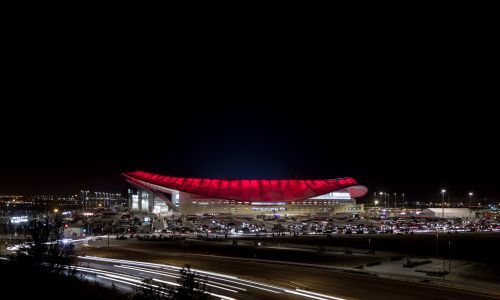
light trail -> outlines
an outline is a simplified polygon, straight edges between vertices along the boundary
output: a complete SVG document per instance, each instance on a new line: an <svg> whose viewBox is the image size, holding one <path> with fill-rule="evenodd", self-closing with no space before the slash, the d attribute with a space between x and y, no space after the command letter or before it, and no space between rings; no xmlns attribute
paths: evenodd
<svg viewBox="0 0 500 300"><path fill-rule="evenodd" d="M222 299L231 300L237 300L237 299L230 297L214 293L208 292L210 295L218 297ZM155 281L163 283L169 284L169 282L158 279L153 278L153 281Z"/></svg>
<svg viewBox="0 0 500 300"><path fill-rule="evenodd" d="M218 289L234 293L238 293L238 291L247 291L247 289L238 286L242 286L257 289L276 294L287 293L306 298L320 300L348 300L345 298L337 297L309 291L297 288L295 289L289 289L273 285L245 279L234 276L195 269L191 270L205 276L206 280L205 285ZM105 263L113 263L111 267L126 270L146 273L178 279L181 276L177 274L182 268L180 267L162 264L144 262L127 260L106 258L91 256L79 256L79 259ZM119 282L123 281L128 284L143 284L139 277L114 272L95 269L78 267L83 271L99 274L98 276ZM166 284L177 286L179 284L172 282L163 280L156 278L152 278L153 281ZM210 293L213 296L228 300L234 300L234 298L218 294ZM224 284L218 281L224 281Z"/></svg>
<svg viewBox="0 0 500 300"><path fill-rule="evenodd" d="M243 279L233 276L217 273L200 270L196 269L192 269L192 270L205 275L208 277L223 281L229 282L242 285L253 288L258 289L277 294L281 294L282 288L266 284ZM181 270L183 268L174 266L143 262L126 260L112 259L90 256L79 256L80 259L84 259L97 261L117 263L133 265L140 266L150 266L155 268L168 269L173 269L177 271Z"/></svg>
<svg viewBox="0 0 500 300"><path fill-rule="evenodd" d="M320 300L327 300L326 298L322 298L317 296L310 295L299 292L298 291L290 290L286 289L288 290L285 290L285 292L297 295L304 297Z"/></svg>
<svg viewBox="0 0 500 300"><path fill-rule="evenodd" d="M170 273L166 272L161 272L149 270L144 268L136 267L125 266L115 265L114 267L134 270L144 272L155 274L163 276L172 277L177 279L181 277L178 274L178 272L175 276ZM229 285L209 280L208 279L206 285L221 289L226 290L237 293L238 292L232 289L235 289L241 290L243 291L247 291L246 289ZM220 287L224 286L229 288Z"/></svg>
<svg viewBox="0 0 500 300"><path fill-rule="evenodd" d="M332 296L331 296L323 294L312 292L300 289L296 289L296 291L302 293L307 294L324 298L328 299L339 300L346 300L348 299Z"/></svg>
<svg viewBox="0 0 500 300"><path fill-rule="evenodd" d="M77 267L76 269L85 272L89 273L93 273L99 278L110 280L137 287L154 288L160 287L156 285L147 285L142 281L140 277L113 272L90 268ZM237 300L234 298L230 297L210 292L206 292L215 297L228 300ZM179 284L177 283L161 280L154 278L153 277L153 281L159 282L175 286L179 286ZM218 287L224 290L229 290L229 289ZM98 276L97 274L102 274Z"/></svg>
<svg viewBox="0 0 500 300"><path fill-rule="evenodd" d="M112 281L114 281L129 285L137 287L139 287L142 285L132 283L127 281L122 280L101 275L97 275L98 278L101 278L106 279Z"/></svg>
<svg viewBox="0 0 500 300"><path fill-rule="evenodd" d="M126 278L127 277L133 280L139 280L142 278L141 277L125 274L109 271L98 269L91 268L75 267L75 269L82 272L99 274L106 275L121 276Z"/></svg>

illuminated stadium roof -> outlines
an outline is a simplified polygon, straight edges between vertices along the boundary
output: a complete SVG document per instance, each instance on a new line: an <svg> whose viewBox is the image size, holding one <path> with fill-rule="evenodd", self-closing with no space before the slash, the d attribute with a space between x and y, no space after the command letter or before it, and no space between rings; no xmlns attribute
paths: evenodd
<svg viewBox="0 0 500 300"><path fill-rule="evenodd" d="M367 191L366 187L360 185L351 177L336 179L310 180L273 180L239 179L235 180L217 179L183 178L179 177L165 176L139 171L122 174L128 178L131 183L141 186L146 185L150 187L156 186L193 194L214 198L228 199L239 201L297 201L322 195L336 191L343 191L348 190L352 197L358 197L364 195Z"/></svg>

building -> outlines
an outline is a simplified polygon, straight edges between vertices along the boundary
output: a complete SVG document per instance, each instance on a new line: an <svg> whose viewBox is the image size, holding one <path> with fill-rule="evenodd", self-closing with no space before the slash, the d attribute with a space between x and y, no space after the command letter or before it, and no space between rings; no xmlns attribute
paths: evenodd
<svg viewBox="0 0 500 300"><path fill-rule="evenodd" d="M122 193L95 192L97 191L80 190L80 204L83 206L84 210L101 207L109 207L113 205L120 204L122 203Z"/></svg>
<svg viewBox="0 0 500 300"><path fill-rule="evenodd" d="M467 208L444 208L444 218L470 218L472 215L471 210ZM443 216L443 208L426 208L428 209L423 209L418 215L418 217L431 218L442 218Z"/></svg>
<svg viewBox="0 0 500 300"><path fill-rule="evenodd" d="M123 174L134 188L129 190L129 209L134 212L152 213L162 216L171 214L192 215L198 215L207 214L220 215L224 214L250 216L264 215L285 216L348 213L357 214L363 212L363 204L356 204L356 198L367 194L367 188L358 184L353 178L328 179L320 180L238 180L183 178L157 175L140 171Z"/></svg>

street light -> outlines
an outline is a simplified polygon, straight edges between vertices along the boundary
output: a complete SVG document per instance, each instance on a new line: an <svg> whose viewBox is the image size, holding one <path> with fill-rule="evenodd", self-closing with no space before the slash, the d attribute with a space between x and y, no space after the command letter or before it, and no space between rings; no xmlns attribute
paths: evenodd
<svg viewBox="0 0 500 300"><path fill-rule="evenodd" d="M441 191L442 195L442 218L444 218L444 196L446 192L446 189L442 189Z"/></svg>
<svg viewBox="0 0 500 300"><path fill-rule="evenodd" d="M468 193L469 197L469 204L470 214L469 218L471 218L472 208L472 199L473 193L471 192Z"/></svg>
<svg viewBox="0 0 500 300"><path fill-rule="evenodd" d="M89 208L89 199L88 195L89 191L87 189L85 192L86 206L87 211Z"/></svg>
<svg viewBox="0 0 500 300"><path fill-rule="evenodd" d="M384 194L384 192L379 192L379 195L381 195L382 202L383 201L382 197Z"/></svg>

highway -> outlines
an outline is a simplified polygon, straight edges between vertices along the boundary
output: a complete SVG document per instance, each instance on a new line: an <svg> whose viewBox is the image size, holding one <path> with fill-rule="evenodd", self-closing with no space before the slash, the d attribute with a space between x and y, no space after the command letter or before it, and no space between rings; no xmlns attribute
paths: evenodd
<svg viewBox="0 0 500 300"><path fill-rule="evenodd" d="M381 299L386 300L413 299L417 300L426 299L454 299L500 299L498 295L487 294L477 290L459 289L422 283L392 280L369 276L339 272L331 270L270 263L263 263L249 259L230 259L213 255L192 255L167 251L145 250L142 244L129 244L116 247L85 248L85 253L89 255L119 259L131 259L172 266L181 266L188 264L197 269L206 271L219 273L269 285L282 289L297 290L306 290L334 297L325 299ZM238 299L275 299L292 298L296 295L285 292L278 294L259 289L244 287L248 290L235 293L225 291L224 295ZM101 262L93 261L92 264L109 265Z"/></svg>
<svg viewBox="0 0 500 300"><path fill-rule="evenodd" d="M106 285L114 284L119 289L126 292L132 292L141 285L143 279L150 278L153 280L153 284L157 285L164 284L168 286L174 287L178 285L177 281L179 274L180 267L169 265L136 261L106 258L91 256L79 257L80 261L80 265L76 267L76 270L86 275L87 279L98 281ZM199 270L193 270L199 273L202 278L205 278L205 283L211 295L218 299L230 300L237 299L307 299L330 300L346 300L349 298L345 298L322 294L298 288L292 289L229 275Z"/></svg>
<svg viewBox="0 0 500 300"><path fill-rule="evenodd" d="M500 299L500 293L467 287L458 288L410 281L391 280L369 275L347 273L323 268L285 264L278 262L213 255L208 255L152 250L152 244L134 242L115 244L110 247L97 244L80 249L78 271L85 274L87 279L95 280L108 286L112 283L119 289L125 292L133 292L145 278L152 278L155 284L164 284L175 287L181 266L188 264L203 277L207 280L206 284L210 291L216 298L229 300L234 299L326 299L334 300L351 299L381 299L385 300L408 299L434 299L438 300L451 299Z"/></svg>

